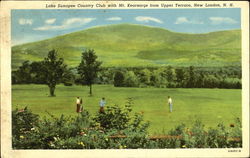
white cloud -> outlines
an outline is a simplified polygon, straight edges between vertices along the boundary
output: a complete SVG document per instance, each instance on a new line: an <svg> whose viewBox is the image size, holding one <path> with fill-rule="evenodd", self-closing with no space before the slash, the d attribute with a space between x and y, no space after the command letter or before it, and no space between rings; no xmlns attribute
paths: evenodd
<svg viewBox="0 0 250 158"><path fill-rule="evenodd" d="M185 17L178 17L175 23L175 24L188 23L189 22L187 18Z"/></svg>
<svg viewBox="0 0 250 158"><path fill-rule="evenodd" d="M18 20L19 24L22 25L32 25L33 24L33 20L31 19L26 19L22 18Z"/></svg>
<svg viewBox="0 0 250 158"><path fill-rule="evenodd" d="M139 16L134 19L137 21L142 22L146 22L147 23L151 21L158 23L164 23L162 21L158 19L153 17Z"/></svg>
<svg viewBox="0 0 250 158"><path fill-rule="evenodd" d="M57 20L54 18L50 19L45 20L45 23L48 24L52 24Z"/></svg>
<svg viewBox="0 0 250 158"><path fill-rule="evenodd" d="M88 23L89 23L96 19L94 18L72 18L64 20L62 24L60 25L52 25L46 24L43 26L32 29L34 30L38 30L42 31L49 30L63 30L72 28L79 27Z"/></svg>
<svg viewBox="0 0 250 158"><path fill-rule="evenodd" d="M237 23L237 21L231 18L227 17L210 17L209 19L211 22L211 24L215 25L224 24L222 23L227 24L233 24Z"/></svg>
<svg viewBox="0 0 250 158"><path fill-rule="evenodd" d="M119 21L123 19L120 17L109 17L111 18L107 18L106 20L111 21Z"/></svg>
<svg viewBox="0 0 250 158"><path fill-rule="evenodd" d="M190 20L185 17L178 17L175 22L175 24L205 24L201 21L193 20Z"/></svg>

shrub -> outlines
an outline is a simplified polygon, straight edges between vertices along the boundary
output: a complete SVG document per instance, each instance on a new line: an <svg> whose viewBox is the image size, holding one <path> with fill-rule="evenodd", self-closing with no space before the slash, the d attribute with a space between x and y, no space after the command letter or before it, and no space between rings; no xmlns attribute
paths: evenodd
<svg viewBox="0 0 250 158"><path fill-rule="evenodd" d="M36 130L34 129L38 126L39 122L38 123L39 116L34 114L29 110L28 110L26 106L24 109L17 109L17 108L13 111L12 112L12 123L13 121L12 130L12 135L13 147L23 148L22 147L22 145L29 142L31 140L27 139L30 137L27 137L31 131ZM25 145L24 147L26 147Z"/></svg>
<svg viewBox="0 0 250 158"><path fill-rule="evenodd" d="M221 123L215 128L205 129L203 124L198 120L194 122L193 126L189 129L185 124L181 124L168 132L164 132L164 137L156 137L149 136L148 132L149 122L144 122L142 113L136 113L132 114L132 109L133 103L131 98L129 98L125 106L115 106L107 108L104 113L98 113L92 118L86 110L75 117L66 117L62 115L58 118L48 113L51 119L39 119L39 116L34 114L26 108L20 110L16 109L12 112L12 142L14 149L132 149L143 148L147 149L162 148L234 148L242 147L242 128L240 119L238 118L227 127Z"/></svg>
<svg viewBox="0 0 250 158"><path fill-rule="evenodd" d="M123 109L121 108L117 105L113 106L107 106L104 113L100 113L95 116L93 120L97 123L99 123L101 127L105 128L106 129L113 129L113 128L118 130L122 130L128 127L128 123L130 120L129 113L129 109L127 108Z"/></svg>

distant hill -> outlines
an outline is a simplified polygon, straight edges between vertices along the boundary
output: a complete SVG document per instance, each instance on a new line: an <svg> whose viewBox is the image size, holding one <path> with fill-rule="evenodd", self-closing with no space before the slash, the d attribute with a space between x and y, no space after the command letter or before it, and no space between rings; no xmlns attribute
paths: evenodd
<svg viewBox="0 0 250 158"><path fill-rule="evenodd" d="M71 33L45 40L14 46L12 48L12 66L15 70L24 60L37 61L42 60L47 54L49 50L54 49L58 51L59 56L63 57L68 65L73 67L79 64L82 51L86 48L92 48L96 51L99 60L103 61L103 66L159 66L163 65L184 66L188 66L192 65L197 66L215 66L240 65L241 61L241 30L234 30L214 32L203 34L192 34L171 32L171 31L165 29L141 25L127 24L119 24L117 25L111 25L95 27L81 31Z"/></svg>

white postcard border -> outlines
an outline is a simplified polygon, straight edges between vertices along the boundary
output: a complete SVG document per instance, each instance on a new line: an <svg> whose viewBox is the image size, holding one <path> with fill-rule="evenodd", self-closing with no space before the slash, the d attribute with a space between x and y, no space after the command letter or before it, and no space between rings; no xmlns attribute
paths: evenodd
<svg viewBox="0 0 250 158"><path fill-rule="evenodd" d="M1 156L15 158L29 158L34 157L38 158L43 157L57 157L66 158L85 157L128 157L132 158L137 157L208 157L244 157L249 156L249 3L245 1L194 1L127 1L55 1L1 1L1 15L0 13L1 20L1 58L0 62L1 66ZM204 4L222 4L227 3L228 5L233 4L233 8L241 8L242 40L242 72L243 76L242 81L242 112L243 134L243 148L236 149L241 152L229 152L229 149L154 149L146 149L102 150L97 149L95 150L12 150L11 145L11 70L11 9L180 9L195 8L193 7L174 7L166 8L152 7L146 8L145 6L128 8L126 6L127 3L136 4L176 4L174 3L183 4L192 4L197 3ZM88 7L84 8L46 8L46 4L58 5L59 4L69 5L74 4L94 4L93 8ZM122 4L126 4L125 7L106 7L111 3ZM105 7L97 7L97 4L105 4ZM205 8L223 8L214 6L212 7L202 7Z"/></svg>

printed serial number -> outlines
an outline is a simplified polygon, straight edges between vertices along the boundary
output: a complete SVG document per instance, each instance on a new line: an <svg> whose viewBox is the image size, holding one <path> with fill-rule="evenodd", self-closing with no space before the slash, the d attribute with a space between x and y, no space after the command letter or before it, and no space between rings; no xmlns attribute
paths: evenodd
<svg viewBox="0 0 250 158"><path fill-rule="evenodd" d="M241 150L237 149L230 149L232 150L228 150L228 152L241 152Z"/></svg>

